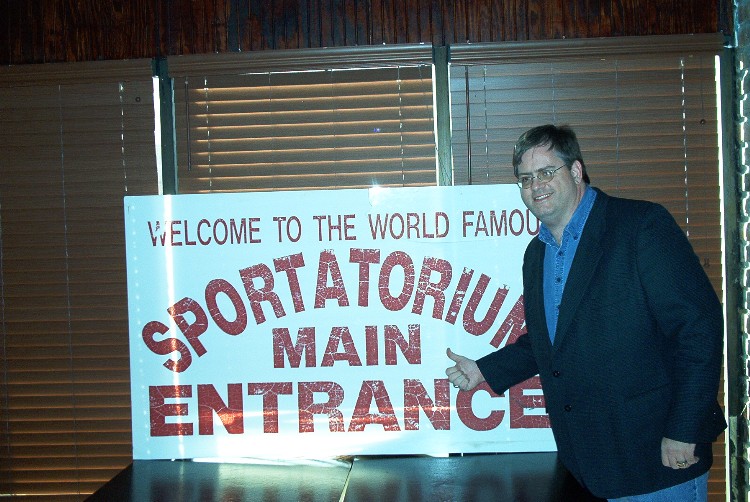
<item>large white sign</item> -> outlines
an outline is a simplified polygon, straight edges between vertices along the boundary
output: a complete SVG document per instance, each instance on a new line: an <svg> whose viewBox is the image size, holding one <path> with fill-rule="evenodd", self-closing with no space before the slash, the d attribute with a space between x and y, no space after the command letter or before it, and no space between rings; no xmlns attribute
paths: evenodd
<svg viewBox="0 0 750 502"><path fill-rule="evenodd" d="M546 451L555 449L537 377L497 396L485 385L468 393L451 387L443 371L452 364L445 354L447 348L475 359L516 339L524 330L521 279L522 252L538 230L539 221L526 210L514 185L125 197L134 459L221 457L290 458L366 454L443 454L453 452Z"/></svg>

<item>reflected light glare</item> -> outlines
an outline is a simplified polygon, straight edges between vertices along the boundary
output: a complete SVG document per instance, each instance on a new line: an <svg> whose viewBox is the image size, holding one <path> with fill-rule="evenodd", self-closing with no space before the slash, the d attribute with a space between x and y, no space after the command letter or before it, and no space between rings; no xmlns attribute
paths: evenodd
<svg viewBox="0 0 750 502"><path fill-rule="evenodd" d="M172 246L165 246L165 258L164 268L166 289L168 297L168 305L174 305L176 302L175 287L175 271L173 250ZM162 195L164 220L165 222L172 221L173 215L173 201L171 195ZM179 435L179 445L178 449L180 458L185 456L185 438ZM178 372L172 372L173 385L176 387L180 384L180 377ZM177 327L173 319L170 315L170 331L175 331ZM177 422L183 422L185 418L178 418Z"/></svg>
<svg viewBox="0 0 750 502"><path fill-rule="evenodd" d="M376 184L369 188L368 193L368 198L371 206L375 206L380 203L383 195L384 189L379 185Z"/></svg>
<svg viewBox="0 0 750 502"><path fill-rule="evenodd" d="M329 467L338 467L349 463L336 457L320 458L273 458L251 457L203 457L191 459L195 462L210 463L230 463L256 465L281 466L302 466Z"/></svg>

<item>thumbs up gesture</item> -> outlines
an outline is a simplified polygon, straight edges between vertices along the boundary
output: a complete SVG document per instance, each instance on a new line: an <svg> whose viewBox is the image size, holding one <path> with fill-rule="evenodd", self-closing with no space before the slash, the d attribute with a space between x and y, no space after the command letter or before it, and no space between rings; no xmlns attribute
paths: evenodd
<svg viewBox="0 0 750 502"><path fill-rule="evenodd" d="M446 352L449 359L451 359L456 365L446 368L446 374L453 386L462 390L467 391L472 389L481 383L485 380L475 361L464 356L454 353L449 347Z"/></svg>

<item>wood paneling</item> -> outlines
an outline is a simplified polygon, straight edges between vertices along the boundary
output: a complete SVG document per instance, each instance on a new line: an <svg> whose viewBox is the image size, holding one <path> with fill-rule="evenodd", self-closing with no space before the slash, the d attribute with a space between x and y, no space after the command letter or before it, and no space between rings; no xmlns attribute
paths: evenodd
<svg viewBox="0 0 750 502"><path fill-rule="evenodd" d="M0 0L0 64L5 65L146 58L181 55L269 50L416 43L443 45L469 43L623 36L731 32L732 0L45 0Z"/></svg>

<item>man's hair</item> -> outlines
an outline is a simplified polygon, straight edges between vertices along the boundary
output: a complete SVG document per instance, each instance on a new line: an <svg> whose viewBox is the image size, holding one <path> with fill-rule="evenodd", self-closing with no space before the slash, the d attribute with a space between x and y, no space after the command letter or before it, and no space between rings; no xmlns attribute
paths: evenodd
<svg viewBox="0 0 750 502"><path fill-rule="evenodd" d="M546 146L551 150L555 151L569 169L575 161L580 161L582 168L582 178L585 183L590 183L577 138L575 133L569 126L565 125L559 127L549 124L532 128L522 134L515 145L512 159L514 175L518 176L518 166L520 165L522 156L529 150L535 147Z"/></svg>

